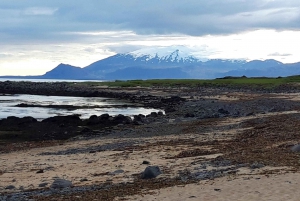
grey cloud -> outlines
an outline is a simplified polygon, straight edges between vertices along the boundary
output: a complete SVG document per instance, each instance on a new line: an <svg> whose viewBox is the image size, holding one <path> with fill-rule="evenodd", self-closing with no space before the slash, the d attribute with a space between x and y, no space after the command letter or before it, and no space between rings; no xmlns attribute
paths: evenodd
<svg viewBox="0 0 300 201"><path fill-rule="evenodd" d="M171 0L154 0L150 1L132 0L121 1L119 0L92 0L62 1L58 0L46 1L34 0L30 1L8 0L4 0L0 2L0 34L5 36L6 41L51 41L75 41L84 36L80 35L67 35L61 33L70 32L101 31L111 31L130 30L139 34L172 34L174 33L197 36L211 34L226 34L260 28L268 28L281 30L286 29L300 29L299 21L300 17L299 13L300 3L298 0L273 1L263 0L254 0L250 1L242 0L191 0L187 1Z"/></svg>
<svg viewBox="0 0 300 201"><path fill-rule="evenodd" d="M140 49L145 48L145 46L137 45L127 45L122 44L118 45L109 45L105 47L109 49L109 51L113 52L122 53L126 53Z"/></svg>
<svg viewBox="0 0 300 201"><path fill-rule="evenodd" d="M32 7L25 9L24 14L27 15L52 15L59 9L55 8L39 7Z"/></svg>
<svg viewBox="0 0 300 201"><path fill-rule="evenodd" d="M12 54L2 53L1 52L0 57L1 59L6 58L12 57L13 55Z"/></svg>
<svg viewBox="0 0 300 201"><path fill-rule="evenodd" d="M292 54L286 53L282 53L274 52L276 53L272 53L267 56L283 57L282 56L284 57L291 56L292 56Z"/></svg>

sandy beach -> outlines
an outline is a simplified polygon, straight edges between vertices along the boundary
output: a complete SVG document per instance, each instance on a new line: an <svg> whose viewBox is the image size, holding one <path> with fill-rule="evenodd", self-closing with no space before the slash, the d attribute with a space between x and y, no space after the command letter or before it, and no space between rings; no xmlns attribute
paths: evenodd
<svg viewBox="0 0 300 201"><path fill-rule="evenodd" d="M179 109L160 118L138 125L129 124L113 126L108 133L92 136L78 135L67 140L49 141L16 142L8 145L1 145L3 150L8 149L0 154L0 200L132 200L208 200L212 201L231 200L298 200L299 194L297 188L300 181L299 164L299 155L290 148L299 143L300 115L298 103L300 94L296 93L282 94L259 94L236 92L229 94L212 94L205 96L200 100L195 96L191 99L177 106ZM209 118L198 118L195 112L206 104L216 105L219 116L213 116ZM141 175L148 166L158 166L162 174L152 179L142 179ZM53 183L58 179L69 181L71 185L54 189ZM193 109L195 116L185 118L182 114L190 114ZM239 110L241 115L230 115Z"/></svg>

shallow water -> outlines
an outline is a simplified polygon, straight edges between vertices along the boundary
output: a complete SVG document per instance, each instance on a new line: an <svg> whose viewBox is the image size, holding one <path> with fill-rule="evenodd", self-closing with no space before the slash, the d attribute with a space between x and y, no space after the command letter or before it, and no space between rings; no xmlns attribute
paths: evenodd
<svg viewBox="0 0 300 201"><path fill-rule="evenodd" d="M21 79L7 78L0 78L0 82L9 81L19 82L23 81L30 82L102 82L105 80L73 80L57 79L25 79L19 78Z"/></svg>
<svg viewBox="0 0 300 201"><path fill-rule="evenodd" d="M0 119L10 116L24 117L25 116L31 116L37 119L44 119L52 116L63 115L69 115L76 114L80 115L80 118L84 119L88 118L92 115L100 115L106 113L113 115L121 114L130 116L138 114L142 114L146 115L152 112L157 112L160 110L154 109L150 109L141 107L137 107L134 105L125 108L119 107L125 104L129 105L130 104L114 99L105 98L97 97L79 97L57 96L26 95L20 94L18 95L0 95ZM84 107L88 106L89 108L72 109L56 108L29 107L15 107L16 105L22 103L34 105L61 105L84 106ZM93 108L100 106L102 108Z"/></svg>

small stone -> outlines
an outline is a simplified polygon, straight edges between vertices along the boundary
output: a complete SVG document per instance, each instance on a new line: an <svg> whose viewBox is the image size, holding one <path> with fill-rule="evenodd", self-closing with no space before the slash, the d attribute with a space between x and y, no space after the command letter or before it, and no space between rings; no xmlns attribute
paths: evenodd
<svg viewBox="0 0 300 201"><path fill-rule="evenodd" d="M155 178L159 175L163 173L161 172L159 167L157 166L148 166L142 174L142 177L140 178L145 179L150 179Z"/></svg>
<svg viewBox="0 0 300 201"><path fill-rule="evenodd" d="M79 182L84 182L89 180L87 178L83 178L79 180L81 181Z"/></svg>
<svg viewBox="0 0 300 201"><path fill-rule="evenodd" d="M45 187L49 184L46 182L40 184L37 186L41 187Z"/></svg>
<svg viewBox="0 0 300 201"><path fill-rule="evenodd" d="M220 189L214 188L216 189L213 190L220 192L222 190Z"/></svg>
<svg viewBox="0 0 300 201"><path fill-rule="evenodd" d="M300 144L297 144L295 145L290 149L294 152L300 152Z"/></svg>
<svg viewBox="0 0 300 201"><path fill-rule="evenodd" d="M6 186L5 189L10 190L17 188L13 185L8 185L10 186Z"/></svg>
<svg viewBox="0 0 300 201"><path fill-rule="evenodd" d="M249 112L251 113L247 113L246 116L253 116L254 114L254 112Z"/></svg>
<svg viewBox="0 0 300 201"><path fill-rule="evenodd" d="M142 164L150 164L150 162L148 161L143 161Z"/></svg>
<svg viewBox="0 0 300 201"><path fill-rule="evenodd" d="M121 170L117 170L108 174L113 175L124 173L124 170L119 169Z"/></svg>
<svg viewBox="0 0 300 201"><path fill-rule="evenodd" d="M72 182L64 179L56 179L52 184L50 187L51 188L57 189L58 188L65 188L70 187L72 186Z"/></svg>
<svg viewBox="0 0 300 201"><path fill-rule="evenodd" d="M250 165L251 170L252 169L258 169L264 167L265 165L261 163L256 162Z"/></svg>
<svg viewBox="0 0 300 201"><path fill-rule="evenodd" d="M37 174L44 173L44 171L45 170L41 169L36 172Z"/></svg>

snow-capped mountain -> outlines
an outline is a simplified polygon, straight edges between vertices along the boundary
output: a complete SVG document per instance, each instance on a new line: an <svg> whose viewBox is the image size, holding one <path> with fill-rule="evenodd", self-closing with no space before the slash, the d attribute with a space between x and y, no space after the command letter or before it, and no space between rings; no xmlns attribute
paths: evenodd
<svg viewBox="0 0 300 201"><path fill-rule="evenodd" d="M60 65L39 78L58 79L105 79L109 80L120 79L147 79L180 78L212 78L228 76L239 76L243 75L250 76L285 76L289 75L300 74L300 63L290 64L284 64L275 60L267 60L263 61L259 60L248 61L244 60L226 59L207 59L205 56L205 52L193 48L182 46L172 46L168 47L152 47L134 51L123 54L118 54L95 62L84 68L80 68L68 65Z"/></svg>
<svg viewBox="0 0 300 201"><path fill-rule="evenodd" d="M170 68L170 77L178 77L175 72L180 72L180 75L186 75L185 78L211 78L215 72L226 72L230 70L237 69L247 61L243 60L208 59L201 55L197 49L183 46L172 46L168 47L156 47L146 48L123 54L118 54L93 63L85 68L91 72L100 76L103 75L108 76L111 80L120 70L120 78L125 72L129 72L126 74L134 74L139 69L165 69ZM179 70L171 72L175 68L179 68ZM111 72L113 76L110 75Z"/></svg>
<svg viewBox="0 0 300 201"><path fill-rule="evenodd" d="M206 61L208 59L199 56L193 49L182 46L172 46L168 47L154 47L137 50L126 54L124 55L129 55L133 57L135 60L139 60L147 62L152 62L156 61L160 63L164 63L162 62L169 63L193 63Z"/></svg>

